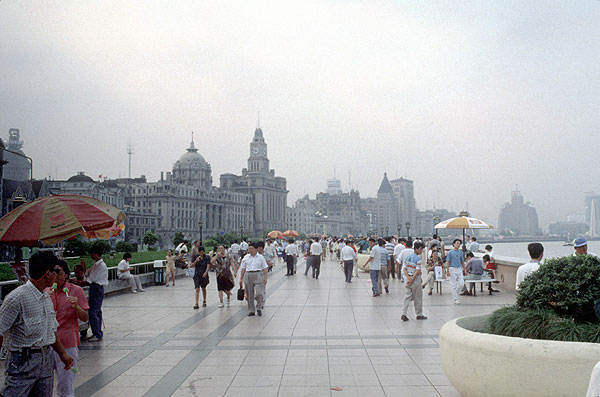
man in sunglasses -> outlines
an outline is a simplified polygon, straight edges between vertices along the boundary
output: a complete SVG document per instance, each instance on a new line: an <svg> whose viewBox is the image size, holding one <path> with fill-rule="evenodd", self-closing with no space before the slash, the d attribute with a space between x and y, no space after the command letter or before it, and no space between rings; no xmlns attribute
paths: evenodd
<svg viewBox="0 0 600 397"><path fill-rule="evenodd" d="M51 252L36 253L29 259L29 272L30 280L10 293L0 307L0 345L5 344L9 352L6 369L5 387L2 396L51 396L53 392L53 374L54 360L50 347L55 350L64 365L65 370L69 370L73 364L73 359L68 355L56 334L58 323L51 298L43 291L56 283L56 276L58 260Z"/></svg>

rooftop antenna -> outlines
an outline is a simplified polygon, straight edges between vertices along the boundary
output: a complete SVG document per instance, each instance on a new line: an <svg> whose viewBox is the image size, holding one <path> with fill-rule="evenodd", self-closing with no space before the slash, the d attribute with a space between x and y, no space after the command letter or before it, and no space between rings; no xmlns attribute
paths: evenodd
<svg viewBox="0 0 600 397"><path fill-rule="evenodd" d="M127 148L127 153L129 158L128 175L129 180L131 177L131 162L132 154L134 153L134 149L130 138Z"/></svg>
<svg viewBox="0 0 600 397"><path fill-rule="evenodd" d="M349 192L351 189L351 171L349 168L348 172L348 176L349 180L348 184L348 188Z"/></svg>
<svg viewBox="0 0 600 397"><path fill-rule="evenodd" d="M257 112L257 129L260 129L260 112Z"/></svg>
<svg viewBox="0 0 600 397"><path fill-rule="evenodd" d="M334 165L334 176L333 174L335 180L336 177L336 169Z"/></svg>

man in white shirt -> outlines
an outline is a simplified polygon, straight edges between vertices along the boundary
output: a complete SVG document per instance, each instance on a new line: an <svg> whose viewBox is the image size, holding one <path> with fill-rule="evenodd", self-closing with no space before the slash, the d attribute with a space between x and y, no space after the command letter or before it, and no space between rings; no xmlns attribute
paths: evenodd
<svg viewBox="0 0 600 397"><path fill-rule="evenodd" d="M574 247L574 255L591 255L597 257L599 256L595 254L588 251L588 247L586 239L583 237L579 237L575 239L573 243Z"/></svg>
<svg viewBox="0 0 600 397"><path fill-rule="evenodd" d="M296 273L295 269L295 265L296 259L298 255L298 250L296 244L294 244L294 240L290 239L288 244L285 248L285 255L287 267L287 272L286 276L290 276Z"/></svg>
<svg viewBox="0 0 600 397"><path fill-rule="evenodd" d="M405 249L401 250L401 251L396 259L397 261L397 266L399 266L398 272L399 271L401 276L400 280L404 281L404 276L402 268L405 263L407 258L412 254L414 253L413 244L413 240L409 240L405 242Z"/></svg>
<svg viewBox="0 0 600 397"><path fill-rule="evenodd" d="M541 261L543 257L544 248L541 243L531 243L528 245L528 249L531 260L530 262L520 266L517 271L516 278L516 290L519 290L519 286L524 279L529 275L534 272L538 270Z"/></svg>
<svg viewBox="0 0 600 397"><path fill-rule="evenodd" d="M402 275L401 262L398 261L400 253L405 249L406 240L403 238L399 238L397 243L394 248L392 261L393 260L395 264L394 269L398 279L402 281Z"/></svg>
<svg viewBox="0 0 600 397"><path fill-rule="evenodd" d="M346 283L351 283L353 268L355 263L357 259L357 255L353 248L346 242L345 246L342 249L340 253L340 258L342 262L344 267L344 271L346 278Z"/></svg>
<svg viewBox="0 0 600 397"><path fill-rule="evenodd" d="M102 248L98 246L92 246L89 252L91 257L95 262L93 266L86 272L87 279L90 284L89 293L89 309L88 313L90 326L92 330L93 335L86 339L90 342L94 342L101 341L103 337L103 333L101 329L102 323L102 311L101 311L104 295L104 286L108 284L108 269L101 257L102 252Z"/></svg>
<svg viewBox="0 0 600 397"><path fill-rule="evenodd" d="M249 311L248 316L254 316L256 311L257 315L262 317L262 311L266 298L267 271L268 267L264 257L258 253L256 244L251 244L248 249L250 253L243 258L240 266L241 270L240 289L245 283Z"/></svg>
<svg viewBox="0 0 600 397"><path fill-rule="evenodd" d="M239 252L240 250L240 245L239 245L237 240L234 240L233 244L231 245L230 250L232 258L237 266L239 264L240 260Z"/></svg>
<svg viewBox="0 0 600 397"><path fill-rule="evenodd" d="M471 239L471 242L468 250L472 252L478 252L479 250L479 242L478 244L477 239L474 235Z"/></svg>
<svg viewBox="0 0 600 397"><path fill-rule="evenodd" d="M123 260L117 265L118 278L129 282L132 293L145 292L142 286L141 281L138 275L132 275L130 271L134 269L129 266L129 263L132 257L131 253L125 253L123 256Z"/></svg>
<svg viewBox="0 0 600 397"><path fill-rule="evenodd" d="M311 264L313 272L313 278L318 279L320 274L321 257L323 252L322 246L319 242L319 237L315 237L314 242L310 245Z"/></svg>

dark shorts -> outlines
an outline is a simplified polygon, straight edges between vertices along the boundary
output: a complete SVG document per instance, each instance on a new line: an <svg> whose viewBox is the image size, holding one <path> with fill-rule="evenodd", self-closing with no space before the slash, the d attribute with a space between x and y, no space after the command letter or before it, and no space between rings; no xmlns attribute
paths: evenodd
<svg viewBox="0 0 600 397"><path fill-rule="evenodd" d="M206 288L210 281L208 276L206 277L194 276L193 281L194 279L194 284L195 288Z"/></svg>

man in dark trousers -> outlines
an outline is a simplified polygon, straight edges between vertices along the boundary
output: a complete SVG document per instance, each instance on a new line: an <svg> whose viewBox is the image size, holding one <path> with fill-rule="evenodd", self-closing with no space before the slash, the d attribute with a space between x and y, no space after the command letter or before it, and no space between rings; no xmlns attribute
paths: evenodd
<svg viewBox="0 0 600 397"><path fill-rule="evenodd" d="M9 353L6 368L5 388L1 394L6 397L19 396L52 396L54 379L54 361L50 347L56 351L66 370L70 369L73 364L73 360L66 352L56 334L58 324L52 302L48 294L43 291L52 286L56 280L55 268L59 260L50 252L33 254L29 261L29 272L30 280L17 288L8 295L0 307L0 345L5 345Z"/></svg>

